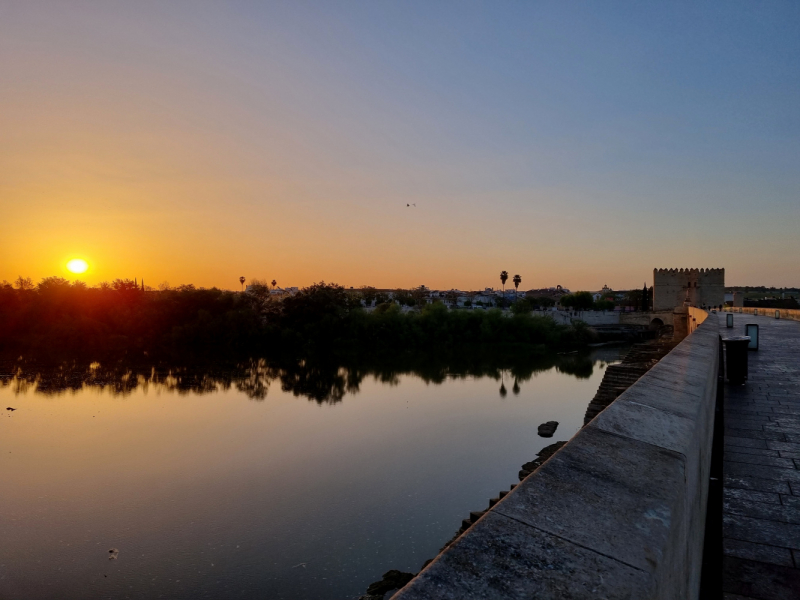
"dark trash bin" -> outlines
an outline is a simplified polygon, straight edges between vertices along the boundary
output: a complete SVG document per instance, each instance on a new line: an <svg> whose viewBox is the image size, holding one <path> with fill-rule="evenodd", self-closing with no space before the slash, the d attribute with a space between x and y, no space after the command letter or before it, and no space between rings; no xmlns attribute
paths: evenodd
<svg viewBox="0 0 800 600"><path fill-rule="evenodd" d="M722 339L726 350L726 371L729 383L739 385L744 384L748 376L748 347L750 343L750 337L746 336L736 336Z"/></svg>

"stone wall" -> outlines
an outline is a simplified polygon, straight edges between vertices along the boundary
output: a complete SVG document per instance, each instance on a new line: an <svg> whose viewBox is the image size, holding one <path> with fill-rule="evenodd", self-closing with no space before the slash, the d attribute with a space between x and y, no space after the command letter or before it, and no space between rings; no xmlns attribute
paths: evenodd
<svg viewBox="0 0 800 600"><path fill-rule="evenodd" d="M653 300L653 310L669 310L684 304L688 292L690 303L695 306L716 306L724 304L724 269L654 269L653 280L654 293Z"/></svg>
<svg viewBox="0 0 800 600"><path fill-rule="evenodd" d="M697 599L699 588L718 364L718 314L712 314L704 322L694 313L697 328L541 466L487 512L393 598L397 600L474 600L487 598L552 600L566 598Z"/></svg>
<svg viewBox="0 0 800 600"><path fill-rule="evenodd" d="M757 308L751 307L735 307L733 308L727 307L723 310L727 312L733 312L734 314L755 315L771 317L775 317L776 311L779 315L779 318L800 321L800 310L796 309Z"/></svg>

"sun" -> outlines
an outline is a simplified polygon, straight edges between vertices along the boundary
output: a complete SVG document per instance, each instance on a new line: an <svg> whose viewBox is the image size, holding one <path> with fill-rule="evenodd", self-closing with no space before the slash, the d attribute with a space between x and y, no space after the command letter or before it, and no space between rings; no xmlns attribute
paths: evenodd
<svg viewBox="0 0 800 600"><path fill-rule="evenodd" d="M86 272L88 268L88 264L85 260L81 259L73 259L67 262L66 266L69 271L73 273L78 274Z"/></svg>

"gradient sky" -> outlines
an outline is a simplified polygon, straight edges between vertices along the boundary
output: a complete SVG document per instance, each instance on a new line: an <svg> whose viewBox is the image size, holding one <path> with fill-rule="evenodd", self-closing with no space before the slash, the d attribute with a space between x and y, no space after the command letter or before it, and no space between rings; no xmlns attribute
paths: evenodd
<svg viewBox="0 0 800 600"><path fill-rule="evenodd" d="M572 289L625 288L651 283L653 267L726 267L728 284L800 286L800 2L298 2L45 2L0 0L0 279L64 275L66 260L80 256L90 261L87 283L122 277L238 289L238 277L276 279L280 285L306 285L323 279L349 286L463 288L499 287L499 270L522 275L524 289L561 284Z"/></svg>

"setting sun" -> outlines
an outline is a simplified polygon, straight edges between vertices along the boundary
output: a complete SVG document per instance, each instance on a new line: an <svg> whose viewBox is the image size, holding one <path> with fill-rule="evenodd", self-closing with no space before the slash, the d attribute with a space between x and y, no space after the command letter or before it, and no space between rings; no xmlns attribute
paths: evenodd
<svg viewBox="0 0 800 600"><path fill-rule="evenodd" d="M66 265L68 270L73 273L78 274L86 272L88 268L88 265L86 261L81 259L72 259Z"/></svg>

